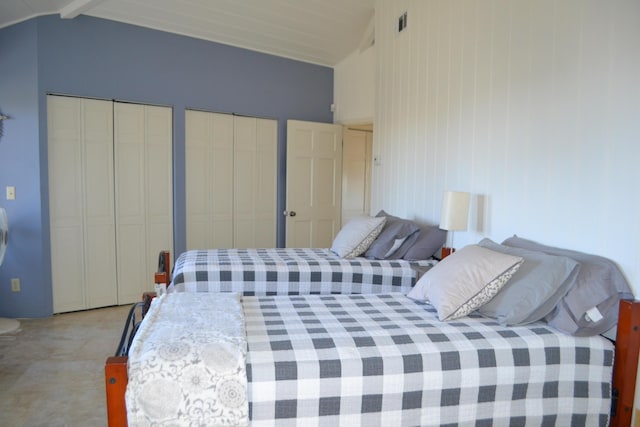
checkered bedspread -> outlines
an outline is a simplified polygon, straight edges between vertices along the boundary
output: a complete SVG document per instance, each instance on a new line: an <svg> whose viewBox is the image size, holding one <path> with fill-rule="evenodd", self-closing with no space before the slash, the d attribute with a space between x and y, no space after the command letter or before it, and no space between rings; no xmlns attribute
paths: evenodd
<svg viewBox="0 0 640 427"><path fill-rule="evenodd" d="M560 334L540 323L524 327L502 327L490 320L474 315L452 322L439 322L433 306L415 302L399 293L375 295L315 295L260 297L243 297L248 346L247 369L252 426L275 425L279 426L338 425L354 426L465 425L488 426L537 425L608 425L613 354L613 345L603 337L578 338Z"/></svg>
<svg viewBox="0 0 640 427"><path fill-rule="evenodd" d="M329 249L291 248L279 248L277 249L224 249L188 251L180 255L176 261L172 279L173 291L205 292L239 292L245 295L270 295L327 294L346 293L350 294L371 293L408 292L416 281L416 267L433 265L436 261L370 260L363 258L343 259L332 253Z"/></svg>

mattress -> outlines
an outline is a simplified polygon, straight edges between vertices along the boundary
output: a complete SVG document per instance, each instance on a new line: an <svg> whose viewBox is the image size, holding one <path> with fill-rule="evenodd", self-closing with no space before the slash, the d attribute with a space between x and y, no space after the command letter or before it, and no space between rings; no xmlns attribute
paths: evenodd
<svg viewBox="0 0 640 427"><path fill-rule="evenodd" d="M351 294L400 292L407 293L415 283L418 271L423 271L436 262L435 260L417 261L395 260L372 260L359 257L354 259L342 259L328 249L314 248L273 248L269 249L225 249L188 251L181 254L175 262L170 291L179 292L237 292L247 295L267 296L272 295L321 294Z"/></svg>

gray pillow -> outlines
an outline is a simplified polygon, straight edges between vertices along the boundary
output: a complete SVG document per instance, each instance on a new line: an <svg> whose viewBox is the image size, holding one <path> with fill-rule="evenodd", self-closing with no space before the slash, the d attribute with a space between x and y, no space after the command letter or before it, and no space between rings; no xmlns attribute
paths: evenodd
<svg viewBox="0 0 640 427"><path fill-rule="evenodd" d="M522 257L524 261L519 269L505 286L491 301L479 308L479 312L488 317L495 318L501 325L520 325L530 323L542 319L551 312L574 284L579 268L579 263L568 257L551 255L540 252L500 245L486 238L479 242L479 246L499 252Z"/></svg>
<svg viewBox="0 0 640 427"><path fill-rule="evenodd" d="M398 258L394 255L402 245L410 236L419 231L419 227L411 221L407 220L387 214L383 209L375 217L386 217L386 222L380 234L364 254L365 258L384 259L393 259Z"/></svg>
<svg viewBox="0 0 640 427"><path fill-rule="evenodd" d="M565 256L576 260L580 265L575 284L549 315L545 319L550 325L559 330L575 336L590 336L600 334L614 327L617 323L619 303L619 299L632 299L633 295L626 280L615 263L603 257L570 250L542 245L532 241L514 236L505 240L502 244L509 246L538 251L553 255Z"/></svg>
<svg viewBox="0 0 640 427"><path fill-rule="evenodd" d="M467 315L484 304L496 295L518 269L522 262L522 258L494 251L475 245L468 245L439 262L425 273L406 296L421 301L427 300L436 308L440 321L453 320Z"/></svg>
<svg viewBox="0 0 640 427"><path fill-rule="evenodd" d="M446 231L440 229L436 226L424 226L420 228L420 232L409 238L403 246L407 245L406 249L402 247L397 251L398 254L404 251L402 258L406 260L425 260L431 258L438 251L442 248L446 240Z"/></svg>

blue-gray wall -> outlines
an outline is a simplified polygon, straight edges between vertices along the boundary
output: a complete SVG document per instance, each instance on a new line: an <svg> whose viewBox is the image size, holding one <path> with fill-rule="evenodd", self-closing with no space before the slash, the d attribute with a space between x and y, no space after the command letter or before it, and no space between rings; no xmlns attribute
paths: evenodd
<svg viewBox="0 0 640 427"><path fill-rule="evenodd" d="M10 246L0 272L0 317L42 317L52 314L52 302L48 202L46 104L46 94L51 93L110 99L172 106L174 130L174 217L175 253L181 253L186 247L185 217L184 114L186 107L278 119L279 149L278 210L284 210L286 119L332 122L330 106L333 101L333 69L172 34L84 16L65 21L53 15L37 18L0 30L0 111L13 118L4 122L4 135L0 140L0 205L7 209L10 222ZM16 185L16 201L5 201L4 190L7 185ZM22 292L11 293L10 280L14 276L22 280ZM277 244L284 245L284 223L279 215Z"/></svg>

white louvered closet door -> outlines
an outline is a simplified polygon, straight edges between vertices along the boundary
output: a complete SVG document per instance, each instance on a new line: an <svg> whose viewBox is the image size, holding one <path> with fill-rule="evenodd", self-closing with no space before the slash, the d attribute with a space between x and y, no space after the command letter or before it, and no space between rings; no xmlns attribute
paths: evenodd
<svg viewBox="0 0 640 427"><path fill-rule="evenodd" d="M272 120L197 111L186 111L186 175L187 249L241 248L276 247L277 152L277 120Z"/></svg>
<svg viewBox="0 0 640 427"><path fill-rule="evenodd" d="M58 96L47 96L48 122L49 193L53 295L54 313L112 305L117 304L114 203L113 170L113 135L112 102L106 101Z"/></svg>
<svg viewBox="0 0 640 427"><path fill-rule="evenodd" d="M142 293L154 289L149 276L157 269L158 252L173 249L173 238L172 157L171 153L172 127L172 108L128 103L114 102L114 112L116 229L118 278L118 304L124 304L139 301Z"/></svg>
<svg viewBox="0 0 640 427"><path fill-rule="evenodd" d="M276 120L270 120L236 116L234 122L234 244L236 248L266 248L275 247L276 237L276 156L277 124Z"/></svg>
<svg viewBox="0 0 640 427"><path fill-rule="evenodd" d="M186 113L186 213L187 249L233 248L233 188L234 128L232 115L189 110Z"/></svg>
<svg viewBox="0 0 640 427"><path fill-rule="evenodd" d="M142 292L153 289L152 274L156 269L158 253L162 250L173 249L172 180L172 115L171 108L60 96L48 96L48 153L53 295L55 313L136 302L140 300Z"/></svg>

